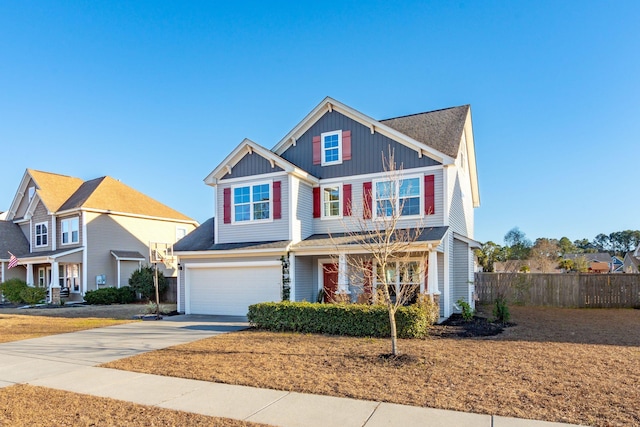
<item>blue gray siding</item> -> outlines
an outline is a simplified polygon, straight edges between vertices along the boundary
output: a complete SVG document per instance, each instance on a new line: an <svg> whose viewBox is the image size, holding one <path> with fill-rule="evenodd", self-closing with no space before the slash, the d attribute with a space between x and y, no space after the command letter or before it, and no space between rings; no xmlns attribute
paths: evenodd
<svg viewBox="0 0 640 427"><path fill-rule="evenodd" d="M225 183L223 182L218 185L216 193L216 206L218 221L217 220L218 234L218 243L251 242L270 241L289 240L289 210L288 208L290 200L289 195L289 181L286 174L283 172L281 176L273 177L266 179L258 175L241 182ZM270 221L251 223L233 223L225 224L223 220L224 216L224 189L267 181L281 181L281 219L275 219Z"/></svg>
<svg viewBox="0 0 640 427"><path fill-rule="evenodd" d="M326 112L313 126L298 139L295 146L291 146L280 156L313 175L322 179L382 172L384 169L382 161L382 154L388 156L389 146L395 150L395 158L398 165L402 164L404 169L436 165L441 164L425 155L420 159L417 152L391 139L376 132L372 135L369 128L337 112ZM318 136L325 132L335 131L338 130L351 130L352 160L345 160L342 164L329 166L313 165L312 138Z"/></svg>
<svg viewBox="0 0 640 427"><path fill-rule="evenodd" d="M254 153L245 155L232 169L231 173L226 174L222 179L222 180L226 179L244 177L283 171L279 166L272 167L270 162L255 152Z"/></svg>
<svg viewBox="0 0 640 427"><path fill-rule="evenodd" d="M455 174L455 180L453 188L453 194L451 199L450 214L450 228L454 231L465 236L469 236L469 231L467 228L467 220L465 216L466 215L462 193L460 178L459 174Z"/></svg>
<svg viewBox="0 0 640 427"><path fill-rule="evenodd" d="M317 218L313 219L313 228L315 234L339 233L348 230L355 231L359 230L362 221L363 201L363 182L373 182L372 177L349 177L339 183L352 185L352 203L354 216L350 217L336 218L327 219ZM444 225L444 215L443 172L441 168L433 170L423 171L415 173L417 175L434 175L435 203L435 212L430 215L425 215L421 220L416 218L404 220L401 219L398 224L398 228L410 228L420 226L426 228L440 226ZM415 175L413 171L407 170L405 175ZM386 177L382 173L379 178ZM369 221L367 222L373 226L373 222Z"/></svg>
<svg viewBox="0 0 640 427"><path fill-rule="evenodd" d="M315 289L313 277L314 271L314 264L315 260L311 257L296 257L295 262L295 301L304 301L315 302L317 293Z"/></svg>
<svg viewBox="0 0 640 427"><path fill-rule="evenodd" d="M454 305L459 298L468 302L469 280L469 253L470 251L467 243L454 238L453 241L453 262L452 271L451 294L451 300Z"/></svg>

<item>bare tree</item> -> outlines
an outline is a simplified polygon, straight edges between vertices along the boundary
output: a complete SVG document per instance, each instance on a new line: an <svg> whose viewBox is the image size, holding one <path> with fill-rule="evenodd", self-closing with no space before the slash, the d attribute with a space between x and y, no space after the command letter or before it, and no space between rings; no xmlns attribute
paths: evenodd
<svg viewBox="0 0 640 427"><path fill-rule="evenodd" d="M397 338L396 315L398 308L414 300L418 295L420 284L426 276L424 270L424 260L428 251L433 248L427 247L427 243L420 241L425 228L422 220L417 220L409 226L403 215L419 214L423 206L420 200L420 183L412 179L403 179L402 166L398 167L395 162L394 153L390 148L388 158L382 153L382 161L386 175L382 182L376 182L372 190L371 204L364 196L362 206L353 208L350 216L343 218L344 233L330 235L338 254L339 271L346 276L338 278L338 294L345 289L344 285L347 281L353 286L360 288L359 302L372 301L384 305L388 311L391 340L391 354L395 356L399 355Z"/></svg>

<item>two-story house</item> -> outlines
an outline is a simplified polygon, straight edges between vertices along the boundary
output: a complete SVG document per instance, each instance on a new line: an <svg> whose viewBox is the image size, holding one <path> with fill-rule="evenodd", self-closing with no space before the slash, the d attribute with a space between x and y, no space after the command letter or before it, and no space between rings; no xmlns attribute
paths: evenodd
<svg viewBox="0 0 640 427"><path fill-rule="evenodd" d="M245 138L206 178L205 183L215 189L215 216L173 247L179 261L178 296L179 310L187 313L245 315L249 304L264 301L281 301L284 288L289 288L289 300L314 302L321 296L341 292L355 300L359 284L350 282L348 257L367 257L361 246L354 243L354 233L362 224L374 226L388 212L401 210L402 216L397 226L403 229L421 226L422 233L411 248L416 273L401 278L402 265L385 272L394 282L410 281L423 292L440 296L441 315L448 318L459 298L474 304L473 288L474 209L480 205L470 105L377 121L331 98L326 98L270 150ZM392 181L384 164L384 155L392 151L402 179Z"/></svg>
<svg viewBox="0 0 640 427"><path fill-rule="evenodd" d="M17 276L29 284L42 287L59 286L70 300L82 300L86 291L108 286L120 287L126 285L132 272L149 261L149 242L173 243L198 227L196 221L108 176L86 181L73 177L28 169L24 174L5 220L0 222L0 282ZM18 259L18 265L9 269L10 253ZM166 276L175 276L177 271L163 270Z"/></svg>

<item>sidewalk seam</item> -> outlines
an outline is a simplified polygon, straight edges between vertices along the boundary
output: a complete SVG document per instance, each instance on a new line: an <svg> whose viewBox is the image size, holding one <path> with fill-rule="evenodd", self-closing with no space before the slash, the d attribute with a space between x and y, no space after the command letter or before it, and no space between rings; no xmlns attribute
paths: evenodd
<svg viewBox="0 0 640 427"><path fill-rule="evenodd" d="M377 403L374 409L373 409L371 413L364 422L361 427L364 427L368 423L375 413L381 404L383 402L377 402Z"/></svg>
<svg viewBox="0 0 640 427"><path fill-rule="evenodd" d="M291 395L292 392L289 391L284 395L264 406L256 411L245 418L243 420L247 421L252 417L263 411L269 407L283 399L288 396Z"/></svg>

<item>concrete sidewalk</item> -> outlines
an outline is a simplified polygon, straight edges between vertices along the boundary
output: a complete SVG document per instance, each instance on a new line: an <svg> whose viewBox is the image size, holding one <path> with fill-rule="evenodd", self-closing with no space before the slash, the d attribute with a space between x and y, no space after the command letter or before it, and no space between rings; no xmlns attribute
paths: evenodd
<svg viewBox="0 0 640 427"><path fill-rule="evenodd" d="M197 340L246 327L245 319L208 316L174 316L161 321L151 321L128 324L0 344L0 387L20 383L24 383L172 409L282 426L420 426L539 427L568 426L562 424L459 412L333 397L239 386L145 374L95 367L98 364L141 353Z"/></svg>

